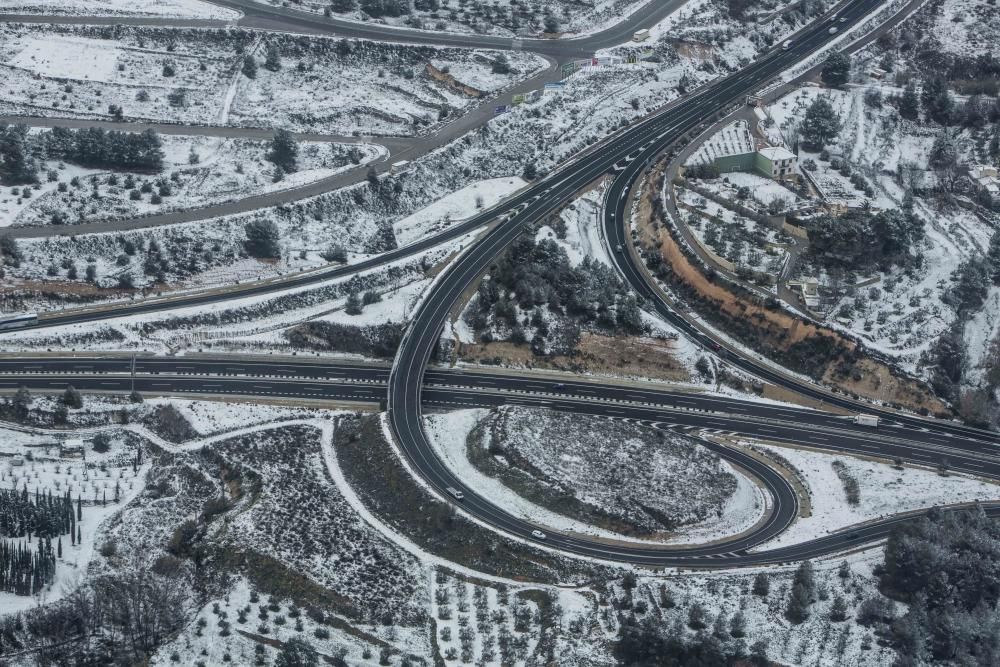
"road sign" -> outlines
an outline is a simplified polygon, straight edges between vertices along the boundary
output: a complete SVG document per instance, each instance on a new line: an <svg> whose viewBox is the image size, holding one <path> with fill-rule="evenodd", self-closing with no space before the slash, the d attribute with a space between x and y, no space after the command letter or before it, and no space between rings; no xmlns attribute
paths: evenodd
<svg viewBox="0 0 1000 667"><path fill-rule="evenodd" d="M525 94L515 94L512 98L512 104L516 106L525 103Z"/></svg>
<svg viewBox="0 0 1000 667"><path fill-rule="evenodd" d="M577 63L567 63L562 66L562 73L564 77L569 76L576 72L578 68Z"/></svg>
<svg viewBox="0 0 1000 667"><path fill-rule="evenodd" d="M501 105L496 107L495 108L495 115L499 115L511 111L512 107L509 105Z"/></svg>

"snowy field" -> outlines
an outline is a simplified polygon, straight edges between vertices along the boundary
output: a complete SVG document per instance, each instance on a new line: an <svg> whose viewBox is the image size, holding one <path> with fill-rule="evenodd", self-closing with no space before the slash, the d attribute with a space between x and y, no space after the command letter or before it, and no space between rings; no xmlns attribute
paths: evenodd
<svg viewBox="0 0 1000 667"><path fill-rule="evenodd" d="M509 70L498 74L493 64L502 56L499 52L399 45L362 41L348 42L317 36L304 41L277 34L266 37L245 31L171 30L148 28L124 28L111 40L97 28L81 26L0 26L0 74L5 78L5 95L0 112L56 117L111 118L110 105L119 106L126 119L205 124L222 123L342 135L411 135L424 132L478 103L482 97L527 77L547 65L544 58L521 52L506 55ZM248 54L259 66L251 77L242 71ZM454 73L435 77L431 62ZM274 49L277 60L268 66L267 54Z"/></svg>
<svg viewBox="0 0 1000 667"><path fill-rule="evenodd" d="M941 11L932 24L931 33L945 51L970 56L977 56L995 47L1000 33L1000 14L992 0L943 0L940 5Z"/></svg>
<svg viewBox="0 0 1000 667"><path fill-rule="evenodd" d="M905 369L917 372L920 354L928 349L934 339L951 327L956 311L942 300L952 282L952 272L967 258L985 252L993 229L967 210L918 196L914 200L915 213L924 221L925 239L916 250L924 257L920 271L895 269L871 275L819 276L823 282L840 288L842 297L832 308L831 326L847 328L873 348L890 355ZM833 158L848 163L876 192L870 203L877 208L895 209L901 206L909 178L919 185L933 184L934 174L926 169L927 157L937 133L932 127L920 127L902 119L888 104L876 109L864 103L865 88L842 91L804 88L779 99L769 110L786 138L794 135L808 105L818 94L828 97L844 126L835 143L828 148L832 160L822 160L819 154L801 152L800 163L813 158L818 168L814 173L822 184L831 189L833 203L853 204L864 197L832 164ZM957 138L962 155L968 155L971 143L962 133Z"/></svg>
<svg viewBox="0 0 1000 667"><path fill-rule="evenodd" d="M54 161L39 161L40 173L52 172L33 191L30 198L23 198L24 187L0 188L0 227L53 224L57 218L65 225L135 217L208 205L301 186L386 157L388 151L377 145L300 142L296 171L275 180L276 166L266 158L271 142L240 139L163 135L161 139L165 156L162 170L158 176L137 172L94 170ZM158 204L151 200L165 182L170 189ZM140 198L133 195L135 189L140 189Z"/></svg>
<svg viewBox="0 0 1000 667"><path fill-rule="evenodd" d="M482 210L490 208L526 185L525 181L518 177L506 177L473 183L447 195L430 205L394 223L393 228L397 243L401 246L406 246L425 237L444 231L454 223L472 217Z"/></svg>
<svg viewBox="0 0 1000 667"><path fill-rule="evenodd" d="M786 247L792 242L787 236L771 227L741 215L691 190L678 187L675 191L681 212L688 226L696 237L719 256L733 263L738 268L745 268L762 275L758 282L768 287L773 285L787 258ZM699 182L698 184L727 198L731 195L734 202L753 209L753 202L739 201L733 188L721 182ZM791 192L779 185L774 184L761 189L757 196L762 198L773 197L795 197ZM748 174L738 174L742 176L753 176ZM725 174L729 177L737 174Z"/></svg>
<svg viewBox="0 0 1000 667"><path fill-rule="evenodd" d="M333 17L358 21L374 20L391 26L438 32L447 32L510 36L520 35L535 36L554 28L554 34L570 37L606 29L621 21L634 11L642 7L647 0L594 0L582 5L571 0L543 0L529 6L516 0L498 0L488 5L478 6L462 2L451 4L446 0L441 3L410 3L400 16L382 15L363 12L363 4L346 11L336 11L337 6L318 0L297 0L294 5L296 9L319 13L334 9ZM255 0L264 4L280 5L279 0ZM554 25L546 22L550 16L557 21Z"/></svg>
<svg viewBox="0 0 1000 667"><path fill-rule="evenodd" d="M785 447L757 446L775 453L801 474L810 494L811 516L797 519L790 528L775 539L758 547L758 551L800 543L852 525L898 513L941 505L1000 499L1000 485L951 472L946 478L931 470L909 466L899 469L888 463ZM853 504L845 492L843 478L856 479L858 490L857 502ZM841 474L837 474L837 461L843 466Z"/></svg>
<svg viewBox="0 0 1000 667"><path fill-rule="evenodd" d="M98 452L93 449L93 432L85 436L57 429L28 429L0 422L0 489L61 497L69 495L75 510L80 503L80 519L76 524L81 540L67 533L58 538L58 547L62 554L57 558L55 578L43 592L35 596L20 596L0 591L0 611L7 613L28 609L41 602L54 602L69 592L74 584L85 575L99 545L101 527L143 490L149 466L145 460L139 466L137 457L148 441L136 434L119 428L102 429L108 438L108 451ZM34 547L38 540L6 537L3 542ZM55 404L50 399L35 399L36 407Z"/></svg>
<svg viewBox="0 0 1000 667"><path fill-rule="evenodd" d="M762 515L766 503L754 483L710 452L683 440L675 433L658 440L656 432L621 422L576 416L572 425L562 414L526 409L512 409L499 411L463 410L427 416L425 422L434 447L449 467L490 499L516 515L556 530L622 540L625 533L657 531L656 542L693 544L733 535L752 526ZM563 503L564 509L558 512L544 506L554 503L542 486L550 488L559 496L572 495L580 505ZM574 442L570 451L550 445L562 442ZM598 527L594 522L618 527L617 531ZM618 443L612 452L606 448L609 441ZM649 508L648 516L637 507Z"/></svg>
<svg viewBox="0 0 1000 667"><path fill-rule="evenodd" d="M142 4L125 0L0 0L0 13L81 16L130 16L195 19L215 19L231 21L238 19L242 13L200 0L143 0Z"/></svg>
<svg viewBox="0 0 1000 667"><path fill-rule="evenodd" d="M255 79L243 81L232 108L232 122L238 125L280 127L297 131L333 134L388 135L410 136L425 133L449 116L474 106L486 95L528 77L546 66L546 60L529 53L518 52L502 55L509 63L509 72L503 75L494 73L494 62L502 56L498 52L403 46L371 42L352 42L349 52L334 49L332 40L314 39L306 50L296 41L281 42L280 48L284 62L281 71L273 72L261 67ZM448 72L457 85L449 85L447 80L436 78L430 67L432 63Z"/></svg>
<svg viewBox="0 0 1000 667"><path fill-rule="evenodd" d="M715 634L721 629L723 638L731 638L735 628L748 648L763 641L767 656L773 663L787 665L816 665L822 667L887 667L893 663L894 652L877 641L872 630L856 623L857 609L862 601L872 596L881 597L877 592L878 578L872 570L882 559L879 551L851 555L845 559L818 561L813 565L817 600L808 607L808 618L801 624L791 624L784 615L795 570L794 566L764 568L707 574L685 573L661 578L641 577L637 588L630 592L614 587L615 600L631 599L634 607L640 599L646 603L648 616L657 620L662 628L692 636L695 632L690 626L693 607L700 610L706 633ZM757 574L763 574L769 582L769 594L761 596L751 593ZM845 602L846 620L831 620L831 610L838 597ZM611 614L598 614L601 625L610 634L620 626Z"/></svg>

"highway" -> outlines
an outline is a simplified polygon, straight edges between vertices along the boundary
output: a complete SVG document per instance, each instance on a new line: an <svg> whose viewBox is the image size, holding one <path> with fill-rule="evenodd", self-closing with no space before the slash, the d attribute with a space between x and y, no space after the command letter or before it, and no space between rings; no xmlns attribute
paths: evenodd
<svg viewBox="0 0 1000 667"><path fill-rule="evenodd" d="M609 172L622 172L618 184L632 183L642 170L669 145L760 87L763 83L802 60L831 38L827 20L820 20L793 37L790 48L775 51L738 72L706 86L665 111L652 115L616 137L588 160L581 160L541 181L542 192L508 216L446 269L414 314L390 372L387 407L391 433L410 464L427 483L443 495L448 486L465 492L464 509L483 521L511 535L529 540L534 529L543 529L500 510L465 485L434 455L423 428L422 415L425 370L434 355L446 320L463 293L478 280L482 273L524 229L571 200L583 187ZM611 550L604 543L576 536L553 535L546 544L567 553L637 563L677 564L677 553L661 552L652 556L648 550L624 548ZM859 21L880 4L874 0L859 0L846 4L838 14L850 25ZM630 188L622 188L618 197L623 206L614 213L615 227L622 227ZM772 372L777 384L799 389L802 381ZM969 433L969 429L944 422L940 429L954 434ZM916 428L926 428L924 420L901 417ZM844 399L844 403L857 410L860 404ZM621 416L638 416L624 411ZM706 342L703 334L697 341ZM867 533L867 539L878 533Z"/></svg>
<svg viewBox="0 0 1000 667"><path fill-rule="evenodd" d="M828 413L657 388L653 385L618 384L496 372L463 372L429 367L448 316L464 292L520 233L573 199L583 188L609 173L616 174L605 206L604 231L611 246L631 247L625 231L632 185L653 160L686 134L708 122L830 39L827 21L820 21L795 35L790 49L778 49L737 73L711 83L625 129L499 205L432 238L361 263L239 288L47 315L38 327L93 321L269 293L341 277L401 259L486 226L496 223L444 271L417 309L392 367L306 361L195 357L130 359L89 356L21 356L0 360L0 392L23 387L56 392L70 383L82 390L120 393L133 387L147 394L218 395L290 400L309 399L350 402L385 402L393 437L415 471L444 498L446 486L464 490L463 510L503 532L529 542L536 526L503 511L465 485L436 456L423 430L422 405L444 408L517 404L645 422L660 428L682 429L694 435L714 432L907 461L1000 479L1000 461L993 455L998 436L945 421L926 420L851 401L724 347L719 353L727 361L764 379L847 410L879 413L885 421L876 432ZM548 530L547 547L570 554L652 566L722 567L787 561L837 552L884 538L901 517L868 523L816 540L776 550L749 552L785 529L798 513L797 497L780 473L738 450L704 440L704 444L748 471L768 490L773 505L766 522L747 535L709 545L669 547L635 543L614 544ZM614 253L620 272L650 307L699 344L715 348L719 342L672 310L647 280L631 253ZM256 5L246 20L298 30L337 23L291 10ZM878 0L854 0L839 11L850 27L879 5ZM539 52L557 43L565 56L581 43L539 41ZM491 46L490 37L448 37L450 43L473 38L478 46ZM382 26L371 27L379 40L392 32ZM249 2L226 0L220 4L244 8ZM1000 514L999 504L986 506L987 513ZM424 40L407 31L402 41ZM535 42L524 40L523 47L535 50Z"/></svg>
<svg viewBox="0 0 1000 667"><path fill-rule="evenodd" d="M883 424L877 429L856 425L848 418L787 406L670 390L638 384L590 380L563 380L550 374L515 375L511 373L430 368L426 374L423 401L427 406L444 409L517 405L642 422L654 427L684 432L755 477L770 496L770 515L750 533L709 545L666 547L640 543L596 544L589 556L649 565L714 567L781 562L850 548L884 537L901 516L844 530L834 536L780 549L747 552L775 537L794 520L798 512L797 496L779 471L740 450L704 439L713 434L813 447L824 450L903 461L934 468L947 459L947 469L1000 480L1000 452L995 452L995 434L981 432L982 439L954 438L930 431L915 431L900 424ZM390 367L359 363L217 355L173 358L137 356L133 364L132 357L85 354L0 358L0 391L10 392L23 385L35 391L58 392L71 385L80 390L121 394L134 388L142 394L244 398L300 402L304 400L376 404L386 399ZM465 511L486 512L498 524L507 518L487 501L468 494L463 504ZM581 541L580 537L549 532L548 545L562 547L562 540Z"/></svg>
<svg viewBox="0 0 1000 667"><path fill-rule="evenodd" d="M576 38L556 39L455 33L392 27L378 21L353 21L250 0L209 0L214 4L242 12L243 16L235 21L204 19L184 19L151 17L0 14L0 21L15 23L55 23L97 25L129 25L159 27L219 28L233 25L256 30L324 35L412 44L469 48L530 51L562 60L590 58L596 50L615 46L630 40L635 30L655 24L685 4L685 0L650 0L626 18L603 30Z"/></svg>

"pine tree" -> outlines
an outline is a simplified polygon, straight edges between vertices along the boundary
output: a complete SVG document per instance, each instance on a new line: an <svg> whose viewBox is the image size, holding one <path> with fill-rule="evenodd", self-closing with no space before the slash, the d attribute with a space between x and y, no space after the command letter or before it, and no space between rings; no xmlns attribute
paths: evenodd
<svg viewBox="0 0 1000 667"><path fill-rule="evenodd" d="M28 389L22 385L15 394L12 400L12 404L14 411L15 418L18 422L22 422L26 421L29 413L32 398Z"/></svg>
<svg viewBox="0 0 1000 667"><path fill-rule="evenodd" d="M839 87L848 82L850 74L850 60L848 56L841 52L834 52L829 55L822 68L821 77L824 83L831 87Z"/></svg>
<svg viewBox="0 0 1000 667"><path fill-rule="evenodd" d="M801 562L795 573L793 580L793 585L799 585L803 588L810 600L810 604L815 596L815 582L814 569L811 561L807 560Z"/></svg>
<svg viewBox="0 0 1000 667"><path fill-rule="evenodd" d="M348 296L345 306L345 313L352 316L361 314L362 310L362 305L357 292L351 292Z"/></svg>
<svg viewBox="0 0 1000 667"><path fill-rule="evenodd" d="M269 70L275 72L279 71L281 67L280 53L276 45L272 44L268 46L264 67Z"/></svg>
<svg viewBox="0 0 1000 667"><path fill-rule="evenodd" d="M786 608L785 616L788 621L794 624L799 624L808 619L809 615L810 598L804 586L797 584L793 584L788 604Z"/></svg>
<svg viewBox="0 0 1000 667"><path fill-rule="evenodd" d="M768 574L761 572L756 575L753 583L752 592L753 594L761 597L765 597L769 594L770 588L770 584Z"/></svg>
<svg viewBox="0 0 1000 667"><path fill-rule="evenodd" d="M271 143L270 150L267 155L267 159L279 167L286 172L291 173L296 171L297 167L298 145L292 134L288 130L280 129L276 131Z"/></svg>
<svg viewBox="0 0 1000 667"><path fill-rule="evenodd" d="M242 66L242 70L243 75L250 79L256 79L258 68L257 62L251 54L247 54L244 58Z"/></svg>
<svg viewBox="0 0 1000 667"><path fill-rule="evenodd" d="M841 622L847 619L847 607L845 599L839 595L835 597L835 598L831 607L830 616L830 620L834 622Z"/></svg>
<svg viewBox="0 0 1000 667"><path fill-rule="evenodd" d="M688 627L694 630L700 630L706 628L706 613L704 607L699 603L695 603L689 608L688 619Z"/></svg>
<svg viewBox="0 0 1000 667"><path fill-rule="evenodd" d="M737 611L732 618L730 622L730 633L733 637L738 639L744 637L746 633L746 623L744 615L742 611Z"/></svg>
<svg viewBox="0 0 1000 667"><path fill-rule="evenodd" d="M817 97L807 110L801 128L803 140L818 150L837 136L841 129L841 123L839 118L829 101L824 97Z"/></svg>
<svg viewBox="0 0 1000 667"><path fill-rule="evenodd" d="M15 125L0 128L0 181L13 185L38 183L38 166L31 152L28 140L28 128L23 125Z"/></svg>
<svg viewBox="0 0 1000 667"><path fill-rule="evenodd" d="M60 560L63 556L62 549L61 537L59 537L57 543L57 556Z"/></svg>
<svg viewBox="0 0 1000 667"><path fill-rule="evenodd" d="M62 396L62 401L68 408L79 409L83 407L83 400L80 392L71 385L68 385Z"/></svg>
<svg viewBox="0 0 1000 667"><path fill-rule="evenodd" d="M913 121L917 120L919 114L920 102L917 92L916 85L912 79L906 85L900 98L898 108L900 114L903 118Z"/></svg>
<svg viewBox="0 0 1000 667"><path fill-rule="evenodd" d="M280 233L274 221L269 219L258 219L250 222L245 227L246 239L244 246L250 256L261 258L281 258L280 239Z"/></svg>

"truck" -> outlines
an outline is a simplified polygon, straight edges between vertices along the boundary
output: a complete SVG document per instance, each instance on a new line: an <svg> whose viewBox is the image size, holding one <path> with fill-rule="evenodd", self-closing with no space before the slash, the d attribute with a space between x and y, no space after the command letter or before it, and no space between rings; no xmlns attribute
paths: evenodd
<svg viewBox="0 0 1000 667"><path fill-rule="evenodd" d="M637 42L643 42L649 39L651 35L649 29L641 29L634 32L633 36L632 41Z"/></svg>
<svg viewBox="0 0 1000 667"><path fill-rule="evenodd" d="M855 415L855 424L877 428L879 424L879 417L874 415L862 414Z"/></svg>
<svg viewBox="0 0 1000 667"><path fill-rule="evenodd" d="M392 163L390 167L390 173L395 174L399 174L405 172L410 164L408 160L402 160L397 162Z"/></svg>

